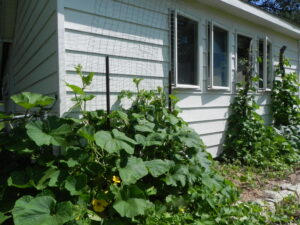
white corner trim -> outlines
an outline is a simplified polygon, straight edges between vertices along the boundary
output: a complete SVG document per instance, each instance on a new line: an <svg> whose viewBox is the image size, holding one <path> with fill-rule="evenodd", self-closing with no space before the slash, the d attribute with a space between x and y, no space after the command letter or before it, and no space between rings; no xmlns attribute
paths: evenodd
<svg viewBox="0 0 300 225"><path fill-rule="evenodd" d="M65 20L64 5L64 0L56 0L57 2L57 32L58 44L57 48L58 60L58 89L59 89L58 93L59 115L61 116L65 113L66 109L66 95L65 74L65 54L64 35L65 31L64 24Z"/></svg>

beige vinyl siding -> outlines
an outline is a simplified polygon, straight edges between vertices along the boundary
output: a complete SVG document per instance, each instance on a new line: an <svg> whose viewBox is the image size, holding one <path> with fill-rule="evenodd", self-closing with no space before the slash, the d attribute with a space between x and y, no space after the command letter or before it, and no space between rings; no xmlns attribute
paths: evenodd
<svg viewBox="0 0 300 225"><path fill-rule="evenodd" d="M111 84L111 97L112 107L116 106L118 93L123 89L135 90L131 80L134 77L144 78L141 88L150 89L168 84L168 72L170 68L170 52L168 16L168 6L157 0L100 0L101 4L97 4L96 0L64 0L64 22L65 70L63 76L68 83L81 84L74 71L74 66L81 63L86 73L90 71L96 72L94 84L88 89L89 93L95 94L96 98L91 101L87 108L93 110L105 107L105 56L110 56ZM287 45L286 56L291 59L292 66L288 70L297 72L299 60L297 49L297 40L288 37L258 25L199 3L193 0L186 1L175 1L170 6L196 19L200 23L199 64L200 90L176 89L177 96L182 100L177 104L184 110L181 115L199 134L207 146L209 152L214 156L220 154L225 137L229 107L235 96L234 88L235 84L236 60L235 53L236 49L235 40L236 32L244 32L252 34L256 40L260 36L269 36L273 44L274 65L278 63L279 48L283 45ZM207 69L207 21L214 21L228 29L229 33L230 67L230 91L207 90ZM271 124L270 97L270 92L256 93L257 102L262 106L258 111L265 120L266 124ZM65 94L65 110L72 106L71 98L74 97L68 88Z"/></svg>
<svg viewBox="0 0 300 225"><path fill-rule="evenodd" d="M24 1L19 1L17 14L15 35L13 43L9 68L10 95L26 91L41 93L42 94L54 96L58 94L58 55L57 50L58 46L57 29L57 5L56 1L50 0L22 0ZM9 110L16 110L14 105L10 104ZM57 105L54 111L58 110Z"/></svg>

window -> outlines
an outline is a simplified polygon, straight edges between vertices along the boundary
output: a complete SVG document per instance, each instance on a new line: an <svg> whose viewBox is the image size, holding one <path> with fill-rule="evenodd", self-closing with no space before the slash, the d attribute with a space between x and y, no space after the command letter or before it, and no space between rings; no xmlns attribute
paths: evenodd
<svg viewBox="0 0 300 225"><path fill-rule="evenodd" d="M0 101L3 100L4 96L3 97L4 87L4 75L6 72L7 68L8 58L11 47L11 43L7 42L1 42L1 39L0 42Z"/></svg>
<svg viewBox="0 0 300 225"><path fill-rule="evenodd" d="M264 40L262 39L260 39L258 45L258 51L259 49L258 57L258 72L260 80L259 83L259 88L262 89L264 88Z"/></svg>
<svg viewBox="0 0 300 225"><path fill-rule="evenodd" d="M209 22L208 29L208 67L209 73L208 71L208 76L210 80L210 88L216 88L227 89L229 86L229 56L228 39L229 41L228 31L222 28L215 25L211 25Z"/></svg>
<svg viewBox="0 0 300 225"><path fill-rule="evenodd" d="M245 78L247 73L251 72L251 68L248 67L251 66L252 62L252 38L242 35L238 34L237 37L237 75L236 79L237 83L240 83L245 82Z"/></svg>
<svg viewBox="0 0 300 225"><path fill-rule="evenodd" d="M172 63L171 63L175 76L175 82L176 86L184 85L187 86L194 86L198 85L198 23L195 21L184 16L180 15L175 12L171 12L171 51Z"/></svg>
<svg viewBox="0 0 300 225"><path fill-rule="evenodd" d="M272 88L273 76L273 65L272 48L272 44L270 40L266 37L265 39L259 39L258 44L258 72L260 80L259 83L259 88L262 89L270 89Z"/></svg>

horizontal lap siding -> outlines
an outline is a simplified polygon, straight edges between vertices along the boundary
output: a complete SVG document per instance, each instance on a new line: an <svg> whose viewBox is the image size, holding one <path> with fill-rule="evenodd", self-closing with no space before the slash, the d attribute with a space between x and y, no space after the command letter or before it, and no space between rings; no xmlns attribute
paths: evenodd
<svg viewBox="0 0 300 225"><path fill-rule="evenodd" d="M88 109L92 110L104 108L106 102L105 95L105 56L110 55L111 89L111 96L112 108L118 107L117 96L122 89L134 90L134 86L130 80L135 77L144 78L142 88L153 89L157 86L166 86L170 62L169 54L170 50L168 19L168 4L163 4L159 1L139 0L98 0L98 5L96 0L65 0L65 65L66 81L75 84L81 83L74 71L74 66L81 63L85 73L92 71L96 73L93 85L87 91L97 96L88 104ZM237 31L245 31L254 35L269 35L273 44L274 65L278 63L278 53L281 45L286 44L288 48L286 54L291 60L292 65L287 71L297 71L298 57L297 59L296 41L277 33L227 14L192 1L186 1L182 3L178 1L172 1L171 8L175 8L187 15L191 16L200 21L200 42L201 46L200 59L202 63L201 73L201 91L176 89L176 94L180 100L178 105L183 110L181 115L200 136L206 145L209 152L214 156L220 154L226 133L227 119L230 112L229 107L235 96L233 92L236 60L235 53L235 36ZM231 91L219 91L207 90L207 72L208 68L207 61L207 20L211 20L225 26L229 30L230 46L230 61ZM257 111L262 116L266 124L271 124L270 93L264 92L256 94L257 103L262 107ZM72 106L71 99L73 95L67 88L66 99L68 108Z"/></svg>
<svg viewBox="0 0 300 225"><path fill-rule="evenodd" d="M136 1L88 0L84 1L80 0L65 0L64 6L65 20L64 26L65 32L65 80L71 84L81 85L81 81L75 71L74 67L79 64L82 64L84 73L95 72L94 82L86 91L97 96L86 107L91 110L105 108L105 75L106 71L105 62L105 56L110 56L110 76L111 102L113 109L116 105L117 97L121 90L126 90L137 91L133 82L133 78L142 78L145 80L141 82L141 88L150 90L167 85L167 76L169 69L169 41L168 18L168 8L156 10L135 4ZM71 101L72 93L67 88L67 109L73 104ZM160 1L152 1L151 6L157 3L161 5Z"/></svg>
<svg viewBox="0 0 300 225"><path fill-rule="evenodd" d="M35 92L47 95L57 95L58 89L58 58L57 47L58 43L57 36L57 18L56 1L48 0L24 0L18 7L15 35L10 63L10 83L11 87L10 91L10 95L26 91ZM10 104L9 110L14 110L14 106ZM56 106L54 110L58 110Z"/></svg>

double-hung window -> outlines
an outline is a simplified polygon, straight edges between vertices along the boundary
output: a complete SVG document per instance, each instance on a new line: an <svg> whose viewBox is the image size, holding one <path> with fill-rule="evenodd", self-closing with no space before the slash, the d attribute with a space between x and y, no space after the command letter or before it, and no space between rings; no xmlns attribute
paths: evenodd
<svg viewBox="0 0 300 225"><path fill-rule="evenodd" d="M229 73L230 69L229 64L229 32L221 27L212 23L208 23L208 67L209 87L217 89L229 89Z"/></svg>
<svg viewBox="0 0 300 225"><path fill-rule="evenodd" d="M172 62L171 62L174 73L173 83L178 87L190 87L199 88L198 79L198 22L184 15L179 14L175 11L171 11L171 54Z"/></svg>
<svg viewBox="0 0 300 225"><path fill-rule="evenodd" d="M258 74L260 79L259 84L259 89L266 90L268 90L272 88L273 76L273 65L272 48L272 44L270 40L267 37L263 39L262 38L258 40Z"/></svg>

